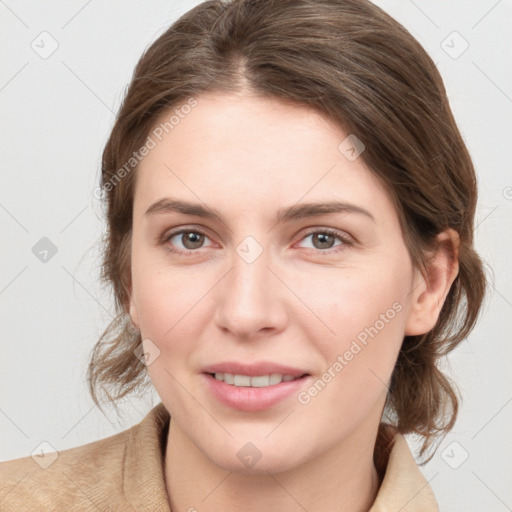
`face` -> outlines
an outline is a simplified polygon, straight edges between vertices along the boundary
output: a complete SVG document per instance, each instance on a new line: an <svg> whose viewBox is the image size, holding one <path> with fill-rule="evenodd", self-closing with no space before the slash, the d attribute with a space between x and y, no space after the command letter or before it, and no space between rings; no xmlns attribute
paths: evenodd
<svg viewBox="0 0 512 512"><path fill-rule="evenodd" d="M133 216L131 318L141 332L146 352L150 354L149 375L177 430L215 465L237 471L283 471L305 463L360 436L375 433L383 409L388 383L404 336L411 327L413 291L417 282L392 201L374 174L347 147L347 133L313 110L253 96L210 93L197 97L197 105L167 132L153 138L156 143L137 170ZM252 469L246 455L262 457Z"/></svg>

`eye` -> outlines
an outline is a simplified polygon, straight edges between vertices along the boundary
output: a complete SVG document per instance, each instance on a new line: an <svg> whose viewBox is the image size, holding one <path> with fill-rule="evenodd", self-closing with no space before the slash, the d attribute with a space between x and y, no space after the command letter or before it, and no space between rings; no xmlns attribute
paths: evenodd
<svg viewBox="0 0 512 512"><path fill-rule="evenodd" d="M210 240L204 232L196 228L194 229L183 229L176 231L164 236L163 243L167 243L170 251L175 252L179 254L190 255L194 253L196 249L202 248L205 240Z"/></svg>
<svg viewBox="0 0 512 512"><path fill-rule="evenodd" d="M335 230L323 228L312 231L305 236L302 240L310 239L313 245L312 248L318 252L327 253L337 252L343 249L334 249L341 246L350 245L351 241L348 236ZM336 244L336 239L340 242Z"/></svg>
<svg viewBox="0 0 512 512"><path fill-rule="evenodd" d="M164 235L162 242L172 252L182 255L192 255L200 248L213 246L214 244L204 245L205 241L209 239L206 233L199 229L195 228L193 229L181 229ZM352 241L347 235L332 229L322 228L310 232L303 237L302 240L310 239L313 245L312 249L319 253L328 254L342 250L342 246L352 245Z"/></svg>

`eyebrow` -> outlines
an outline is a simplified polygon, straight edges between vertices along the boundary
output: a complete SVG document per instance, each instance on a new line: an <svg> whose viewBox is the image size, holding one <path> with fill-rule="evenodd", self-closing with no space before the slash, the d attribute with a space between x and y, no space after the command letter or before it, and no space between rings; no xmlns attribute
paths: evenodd
<svg viewBox="0 0 512 512"><path fill-rule="evenodd" d="M344 213L359 214L367 217L374 221L374 216L367 210L357 205L348 202L332 201L318 202L302 203L298 204L278 210L276 220L278 224L294 220L335 213ZM219 211L202 204L167 198L165 198L156 202L149 207L144 215L150 215L170 213L174 212L209 219L214 219L224 224L225 223Z"/></svg>

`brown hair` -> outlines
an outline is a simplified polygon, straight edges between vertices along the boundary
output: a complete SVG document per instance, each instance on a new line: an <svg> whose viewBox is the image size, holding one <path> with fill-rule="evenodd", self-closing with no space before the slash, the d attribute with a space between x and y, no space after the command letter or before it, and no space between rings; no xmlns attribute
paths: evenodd
<svg viewBox="0 0 512 512"><path fill-rule="evenodd" d="M113 287L118 315L94 347L88 371L89 386L94 402L100 406L99 391L113 403L149 383L145 366L133 355L142 338L131 324L128 313L130 282L130 251L136 158L156 120L172 109L207 91L244 91L312 107L364 142L363 162L383 181L394 201L413 263L425 272L425 255L439 232L451 227L460 235L459 270L434 329L425 335L405 337L391 381L385 412L401 433L415 433L424 437L422 455L435 437L453 427L457 415L458 399L451 383L438 368L437 361L460 343L474 326L484 295L486 281L481 262L473 247L473 226L477 195L475 172L470 157L452 115L442 80L429 55L402 25L367 0L214 0L201 3L180 18L146 50L138 63L102 157L102 180L108 219L102 278Z"/></svg>

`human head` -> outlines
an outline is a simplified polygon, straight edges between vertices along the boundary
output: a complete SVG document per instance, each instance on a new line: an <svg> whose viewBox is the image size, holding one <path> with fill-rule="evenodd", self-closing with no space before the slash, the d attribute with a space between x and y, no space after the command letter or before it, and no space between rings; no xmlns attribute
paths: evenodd
<svg viewBox="0 0 512 512"><path fill-rule="evenodd" d="M456 347L468 334L475 323L484 292L484 278L480 261L473 248L473 222L476 204L476 181L472 162L452 116L441 78L429 56L403 27L370 2L358 0L341 1L285 0L278 2L258 1L206 2L189 11L149 47L138 64L103 155L102 178L107 208L108 232L102 276L113 285L119 315L95 348L89 371L92 393L100 383L108 388L113 399L119 399L144 382L146 369L132 353L141 342L140 334L130 325L129 310L131 283L131 242L134 188L139 160L132 156L140 151L163 114L185 115L183 108L209 92L235 93L248 89L262 96L312 108L364 143L364 150L359 157L385 187L396 209L413 265L425 272L438 234L449 228L457 231L460 243L458 253L459 271L442 308L436 326L427 333L405 337L397 359L388 396L387 411L402 433L414 432L424 436L427 445L432 436L452 426L457 413L457 397L450 383L437 367L438 359Z"/></svg>

